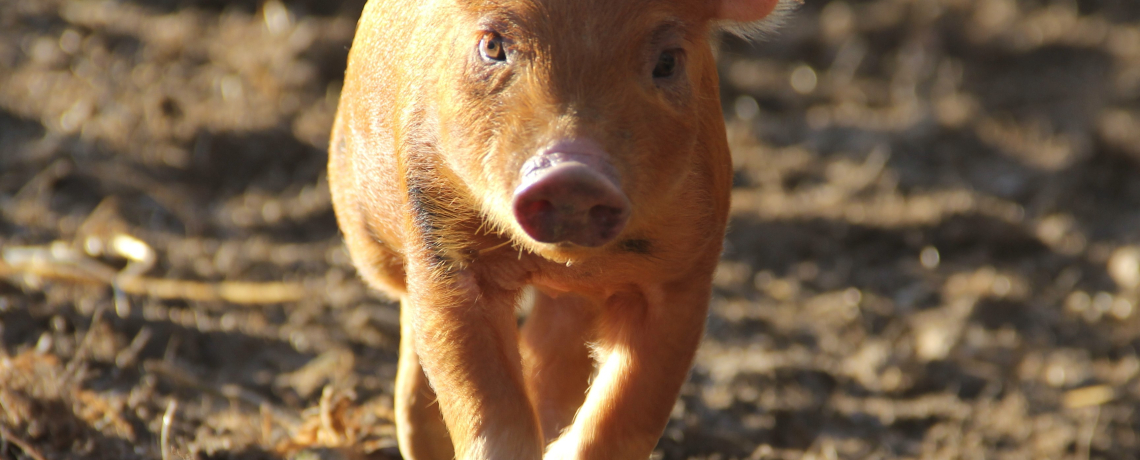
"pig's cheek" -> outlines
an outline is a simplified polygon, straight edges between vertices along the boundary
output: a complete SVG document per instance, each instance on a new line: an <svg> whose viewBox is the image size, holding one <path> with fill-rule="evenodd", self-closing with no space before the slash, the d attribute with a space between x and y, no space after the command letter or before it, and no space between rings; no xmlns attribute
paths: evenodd
<svg viewBox="0 0 1140 460"><path fill-rule="evenodd" d="M491 184L486 180L498 165L494 164L495 158L494 119L499 115L483 107L494 104L482 97L474 96L460 88L456 88L448 94L447 98L441 105L439 113L440 121L440 129L439 149L447 165L472 188L481 189Z"/></svg>
<svg viewBox="0 0 1140 460"><path fill-rule="evenodd" d="M470 102L460 100L456 102L447 101L440 113L440 126L438 144L438 152L447 168L461 180L468 187L472 189L479 189L483 184L479 181L482 169L481 164L484 154L482 150L486 148L479 129L480 121L461 111L446 110L459 104L464 104Z"/></svg>
<svg viewBox="0 0 1140 460"><path fill-rule="evenodd" d="M512 192L518 179L518 163L516 151L524 151L524 148L506 146L508 142L493 127L493 121L484 117L493 117L498 115L484 111L469 117L465 124L457 124L449 138L449 148L443 151L448 166L478 200L482 211L496 219L506 222L510 220Z"/></svg>
<svg viewBox="0 0 1140 460"><path fill-rule="evenodd" d="M694 162L692 156L698 154L694 149L683 141L675 142L673 149L662 151L655 155L645 159L645 163L638 168L634 168L637 173L636 182L631 182L631 187L637 186L635 190L627 191L633 196L630 200L646 204L659 203L676 197L689 181L685 179L691 172L690 167Z"/></svg>

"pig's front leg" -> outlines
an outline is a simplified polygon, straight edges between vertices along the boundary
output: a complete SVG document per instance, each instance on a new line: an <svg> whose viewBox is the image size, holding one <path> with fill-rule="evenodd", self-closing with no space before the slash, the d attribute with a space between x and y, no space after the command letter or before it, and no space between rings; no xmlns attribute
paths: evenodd
<svg viewBox="0 0 1140 460"><path fill-rule="evenodd" d="M528 390L540 420L544 437L548 441L552 441L559 436L563 429L571 425L576 412L584 401L595 364L590 355L588 344L593 341L593 329L598 308L587 299L571 294L564 294L556 299L540 291L536 296L534 306L521 331L521 349L523 357L523 366L528 385Z"/></svg>
<svg viewBox="0 0 1140 460"><path fill-rule="evenodd" d="M518 338L514 309L517 292L481 287L467 270L445 270L421 261L408 264L409 298L413 304L412 317L416 349L422 366L434 389L459 460L540 459L542 452L542 439L535 413L526 393L517 342Z"/></svg>
<svg viewBox="0 0 1140 460"><path fill-rule="evenodd" d="M413 313L411 303L404 298L401 302L401 333L398 369L395 383L394 408L396 419L397 437L401 454L407 460L453 460L455 456L450 438L437 403L438 398L427 379L421 366L415 345L415 334L413 326Z"/></svg>
<svg viewBox="0 0 1140 460"><path fill-rule="evenodd" d="M607 302L599 319L600 347L603 351L599 371L572 426L548 448L545 458L549 460L645 459L649 457L664 428L689 369L703 332L710 293L709 274L694 276L684 283L644 286L637 292L617 294Z"/></svg>

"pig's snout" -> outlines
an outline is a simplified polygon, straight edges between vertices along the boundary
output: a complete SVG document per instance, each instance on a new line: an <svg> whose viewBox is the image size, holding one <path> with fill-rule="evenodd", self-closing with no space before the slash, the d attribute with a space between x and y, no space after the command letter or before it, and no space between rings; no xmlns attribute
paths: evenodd
<svg viewBox="0 0 1140 460"><path fill-rule="evenodd" d="M593 154L555 152L537 155L522 167L522 184L514 191L513 208L515 217L526 233L538 242L557 243L567 242L587 247L601 246L612 240L623 230L630 213L630 202L618 184L615 170L603 157Z"/></svg>

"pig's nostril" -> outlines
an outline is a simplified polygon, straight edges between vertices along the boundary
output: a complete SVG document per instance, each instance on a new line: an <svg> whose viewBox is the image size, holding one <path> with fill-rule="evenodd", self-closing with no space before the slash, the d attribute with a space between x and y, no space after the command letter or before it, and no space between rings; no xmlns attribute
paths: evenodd
<svg viewBox="0 0 1140 460"><path fill-rule="evenodd" d="M624 209L603 205L595 205L588 212L590 220L593 224L606 227L610 227L621 222L624 215Z"/></svg>
<svg viewBox="0 0 1140 460"><path fill-rule="evenodd" d="M588 211L591 238L602 242L610 240L615 237L623 229L627 215L625 208L616 207L604 205L595 205Z"/></svg>
<svg viewBox="0 0 1140 460"><path fill-rule="evenodd" d="M535 216L549 213L554 211L554 205L548 200L535 200L521 204L519 211L525 215Z"/></svg>

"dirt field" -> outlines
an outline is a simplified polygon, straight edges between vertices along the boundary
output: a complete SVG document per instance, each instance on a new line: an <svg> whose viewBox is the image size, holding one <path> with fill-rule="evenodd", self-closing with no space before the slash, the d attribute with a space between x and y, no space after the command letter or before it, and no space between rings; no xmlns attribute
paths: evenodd
<svg viewBox="0 0 1140 460"><path fill-rule="evenodd" d="M868 458L1127 459L1140 457L1140 312L1140 2L1133 0L809 0L778 34L757 45L727 38L722 52L723 98L737 168L734 211L705 341L655 456L664 459L807 459ZM302 459L397 458L389 419L398 335L398 310L362 286L341 245L326 190L325 149L348 47L363 0L0 0L0 459L194 459Z"/></svg>

